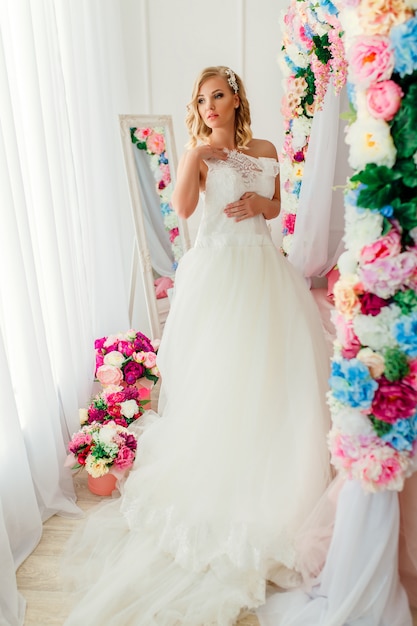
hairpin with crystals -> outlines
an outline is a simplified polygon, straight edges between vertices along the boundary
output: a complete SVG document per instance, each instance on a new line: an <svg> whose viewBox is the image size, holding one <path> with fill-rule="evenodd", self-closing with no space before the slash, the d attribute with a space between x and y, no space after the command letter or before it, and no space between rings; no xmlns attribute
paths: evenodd
<svg viewBox="0 0 417 626"><path fill-rule="evenodd" d="M225 69L225 73L228 77L227 80L230 86L233 90L235 94L238 93L239 89L236 77L232 69L228 68Z"/></svg>

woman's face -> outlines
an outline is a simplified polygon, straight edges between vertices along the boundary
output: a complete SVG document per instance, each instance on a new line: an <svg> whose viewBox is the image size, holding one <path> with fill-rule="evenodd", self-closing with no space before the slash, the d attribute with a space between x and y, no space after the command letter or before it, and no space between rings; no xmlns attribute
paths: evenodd
<svg viewBox="0 0 417 626"><path fill-rule="evenodd" d="M227 79L220 76L213 76L202 83L197 98L197 105L198 111L202 119L207 126L212 129L229 125L234 121L236 108L239 104L239 96L233 93L228 84Z"/></svg>

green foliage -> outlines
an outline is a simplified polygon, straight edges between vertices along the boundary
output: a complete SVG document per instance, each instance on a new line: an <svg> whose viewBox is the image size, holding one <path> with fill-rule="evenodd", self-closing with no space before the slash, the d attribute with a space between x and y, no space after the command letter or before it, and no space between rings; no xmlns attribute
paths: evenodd
<svg viewBox="0 0 417 626"><path fill-rule="evenodd" d="M407 90L401 102L401 106L392 123L391 132L395 145L397 149L399 158L410 158L417 152L417 109L416 105L417 99L417 72L413 72L415 84L407 85L402 85L403 91Z"/></svg>
<svg viewBox="0 0 417 626"><path fill-rule="evenodd" d="M377 419L374 415L369 415L370 419L372 423L374 430L378 437L380 437L390 432L392 428L392 425L384 421Z"/></svg>
<svg viewBox="0 0 417 626"><path fill-rule="evenodd" d="M409 313L417 308L417 292L408 288L407 290L397 292L393 297L394 302L399 306L401 310L404 315L408 315Z"/></svg>
<svg viewBox="0 0 417 626"><path fill-rule="evenodd" d="M313 50L317 57L320 62L326 65L332 57L330 49L330 44L327 32L326 34L322 35L323 36L315 35L313 36L314 50Z"/></svg>
<svg viewBox="0 0 417 626"><path fill-rule="evenodd" d="M400 380L409 373L409 367L407 357L404 352L397 348L387 348L384 353L385 367L384 374L388 381L393 381Z"/></svg>
<svg viewBox="0 0 417 626"><path fill-rule="evenodd" d="M385 166L379 166L373 163L368 163L364 169L351 177L351 181L361 183L366 186L359 191L357 203L360 207L372 209L379 209L391 203L393 199L397 197L398 193L398 187L395 183L401 178L401 173L389 168Z"/></svg>

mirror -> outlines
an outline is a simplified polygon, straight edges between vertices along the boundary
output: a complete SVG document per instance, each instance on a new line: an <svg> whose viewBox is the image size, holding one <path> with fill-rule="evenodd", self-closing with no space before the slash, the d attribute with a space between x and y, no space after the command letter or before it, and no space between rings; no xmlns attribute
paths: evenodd
<svg viewBox="0 0 417 626"><path fill-rule="evenodd" d="M153 339L161 337L173 290L176 268L181 257L190 247L189 235L186 221L178 218L171 205L171 196L175 181L177 161L171 115L126 115L119 116L124 158L127 172L135 232L135 247L131 277L129 310L130 324L132 321L138 265L141 269L150 329Z"/></svg>

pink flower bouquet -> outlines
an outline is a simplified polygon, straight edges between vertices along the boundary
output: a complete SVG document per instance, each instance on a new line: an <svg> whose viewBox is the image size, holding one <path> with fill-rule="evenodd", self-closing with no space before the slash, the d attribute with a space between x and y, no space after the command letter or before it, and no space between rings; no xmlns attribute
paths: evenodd
<svg viewBox="0 0 417 626"><path fill-rule="evenodd" d="M156 356L158 345L143 334L135 330L130 330L125 333L121 333L97 339L95 343L96 366L95 373L97 380L105 387L111 385L135 385L138 379L145 378L155 384L159 378L159 372L156 362Z"/></svg>
<svg viewBox="0 0 417 626"><path fill-rule="evenodd" d="M66 465L72 465L72 469L78 469L85 467L87 472L95 479L111 472L119 477L128 469L132 467L136 456L137 442L136 436L126 428L113 421L102 424L97 422L83 426L80 431L74 434L68 446L69 454Z"/></svg>
<svg viewBox="0 0 417 626"><path fill-rule="evenodd" d="M149 401L146 389L138 389L133 386L109 386L94 397L87 409L80 409L80 425L97 423L104 424L113 421L118 425L126 427L139 418L143 414L146 409L146 405Z"/></svg>

